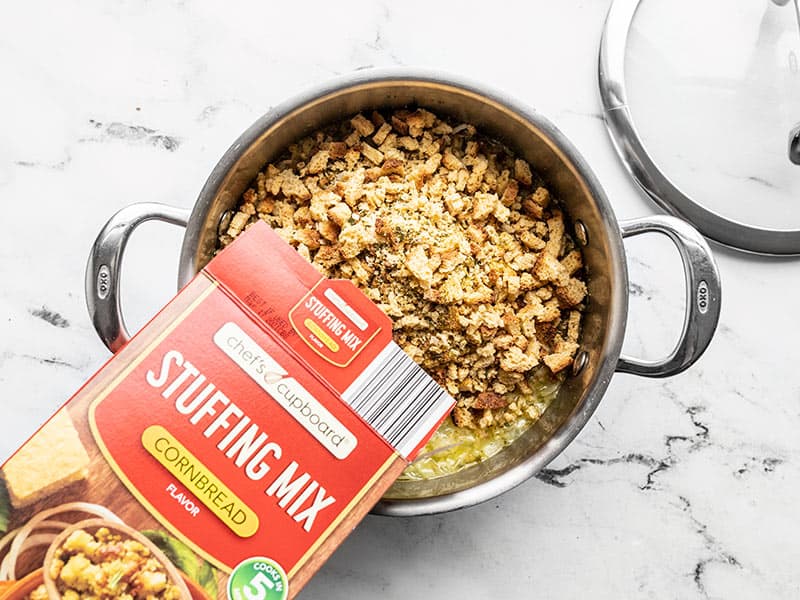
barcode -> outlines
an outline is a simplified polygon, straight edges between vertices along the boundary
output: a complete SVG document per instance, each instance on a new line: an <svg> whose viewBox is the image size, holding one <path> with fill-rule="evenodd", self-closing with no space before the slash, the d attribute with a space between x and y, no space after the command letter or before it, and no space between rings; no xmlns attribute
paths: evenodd
<svg viewBox="0 0 800 600"><path fill-rule="evenodd" d="M391 342L343 393L342 398L393 447L407 459L429 436L450 410L456 401L442 388L395 343Z"/></svg>

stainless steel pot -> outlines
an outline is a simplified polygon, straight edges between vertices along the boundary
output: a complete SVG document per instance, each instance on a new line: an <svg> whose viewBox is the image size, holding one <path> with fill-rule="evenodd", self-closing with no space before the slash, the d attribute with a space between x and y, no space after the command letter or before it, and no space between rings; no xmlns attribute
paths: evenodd
<svg viewBox="0 0 800 600"><path fill-rule="evenodd" d="M322 86L285 103L263 116L232 145L213 170L191 211L148 202L129 206L112 217L99 235L92 250L86 273L86 293L89 312L100 337L113 352L129 340L120 308L119 284L120 264L129 235L142 222L153 219L186 226L180 259L178 285L183 286L206 264L215 249L219 226L264 164L275 158L292 142L332 122L362 110L417 105L477 126L482 131L501 140L530 162L563 204L575 228L575 238L581 242L588 273L589 300L581 340L581 349L572 372L544 416L518 440L487 461L450 476L422 482L397 482L373 511L391 515L416 515L442 512L482 502L512 488L541 470L573 440L597 407L615 371L662 378L685 370L701 356L714 334L720 311L720 279L709 248L697 231L683 221L667 216L652 216L619 223L592 171L569 141L548 120L502 94L477 85L430 73L384 70L360 72ZM628 308L628 277L622 238L652 231L667 235L679 249L686 276L686 315L680 339L674 351L663 360L648 362L620 355Z"/></svg>

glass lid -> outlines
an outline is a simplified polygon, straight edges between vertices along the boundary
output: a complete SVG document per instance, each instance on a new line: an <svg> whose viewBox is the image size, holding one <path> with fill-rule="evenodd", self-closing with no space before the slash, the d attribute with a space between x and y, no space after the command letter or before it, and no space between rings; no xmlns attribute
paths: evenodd
<svg viewBox="0 0 800 600"><path fill-rule="evenodd" d="M732 247L767 254L800 254L800 14L795 0L613 0L604 31L600 59L600 84L606 121L617 151L638 183L664 209L693 223L705 236Z"/></svg>

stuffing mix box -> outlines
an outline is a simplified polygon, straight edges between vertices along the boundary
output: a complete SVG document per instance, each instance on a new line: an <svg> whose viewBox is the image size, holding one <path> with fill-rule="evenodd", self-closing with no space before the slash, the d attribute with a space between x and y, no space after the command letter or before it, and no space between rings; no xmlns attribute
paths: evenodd
<svg viewBox="0 0 800 600"><path fill-rule="evenodd" d="M209 263L160 313L2 466L0 529L4 527L1 598L68 598L109 596L246 600L292 598L392 483L449 412L454 401L391 340L391 321L350 282L326 279L264 224L257 224Z"/></svg>

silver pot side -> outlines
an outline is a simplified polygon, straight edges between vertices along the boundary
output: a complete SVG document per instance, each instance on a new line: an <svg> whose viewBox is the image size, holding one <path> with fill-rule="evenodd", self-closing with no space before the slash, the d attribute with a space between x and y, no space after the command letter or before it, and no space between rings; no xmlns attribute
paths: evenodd
<svg viewBox="0 0 800 600"><path fill-rule="evenodd" d="M548 121L510 99L472 84L427 73L396 70L362 72L333 82L281 106L258 121L225 153L204 187L191 215L183 209L146 202L125 207L109 219L92 246L85 277L87 306L98 335L115 352L129 340L120 304L120 267L127 240L138 225L151 219L186 226L179 275L182 286L214 255L220 219L236 202L263 164L277 157L288 144L324 125L361 110L419 105L478 126L485 132L501 140L533 164L572 217L588 269L590 295L575 369L546 413L527 433L492 459L453 475L426 482L398 482L375 508L375 512L394 515L416 515L454 510L492 498L532 476L563 450L587 422L599 402L614 371L664 378L687 369L702 355L714 335L721 308L721 286L718 271L706 241L692 226L671 216L652 216L618 223L594 175L571 144ZM652 232L667 235L679 251L686 278L686 314L677 346L664 359L649 361L620 355L627 313L627 275L621 238Z"/></svg>
<svg viewBox="0 0 800 600"><path fill-rule="evenodd" d="M476 126L481 131L504 142L520 156L530 162L562 204L574 225L584 228L587 244L582 248L589 278L589 301L582 332L581 349L588 355L584 369L568 378L545 415L517 441L487 461L452 475L424 482L397 481L373 511L381 514L407 516L443 512L476 504L501 494L531 477L560 453L587 423L605 391L619 359L625 327L628 304L628 277L619 225L603 191L589 167L567 138L545 118L507 97L477 85L436 74L402 70L366 70L337 80L280 105L253 124L225 153L204 186L190 216L180 258L179 287L187 283L214 254L221 217L234 207L259 170L268 162L277 158L289 144L328 124L360 111L415 105Z"/></svg>

